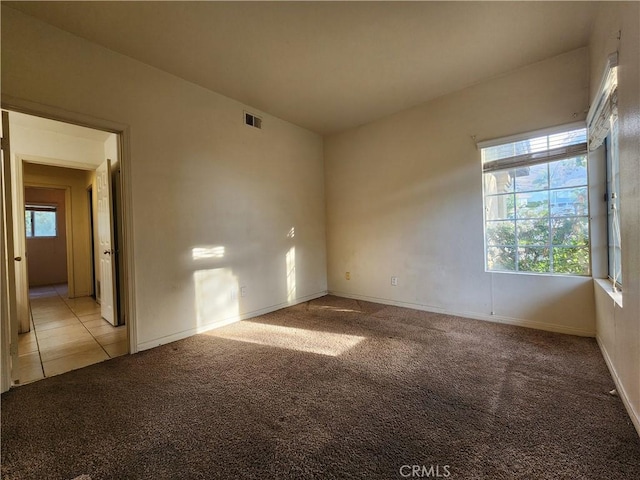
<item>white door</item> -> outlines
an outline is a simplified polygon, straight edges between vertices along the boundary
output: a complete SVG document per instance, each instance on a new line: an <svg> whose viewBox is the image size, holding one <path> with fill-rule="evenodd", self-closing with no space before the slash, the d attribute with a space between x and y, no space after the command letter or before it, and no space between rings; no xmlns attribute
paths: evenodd
<svg viewBox="0 0 640 480"><path fill-rule="evenodd" d="M116 307L115 269L116 265L115 252L113 248L114 238L112 227L113 211L111 181L111 161L108 159L96 169L97 197L97 226L99 246L100 270L100 300L102 317L115 326L119 323Z"/></svg>
<svg viewBox="0 0 640 480"><path fill-rule="evenodd" d="M2 169L0 173L1 198L0 207L2 214L0 233L2 237L0 244L1 251L0 258L0 286L1 292L0 296L2 343L2 380L1 391L8 390L12 380L18 380L18 337L19 321L17 313L16 288L16 271L14 262L23 260L15 256L14 241L13 208L11 170L11 160L9 138L9 123L8 112L2 111Z"/></svg>

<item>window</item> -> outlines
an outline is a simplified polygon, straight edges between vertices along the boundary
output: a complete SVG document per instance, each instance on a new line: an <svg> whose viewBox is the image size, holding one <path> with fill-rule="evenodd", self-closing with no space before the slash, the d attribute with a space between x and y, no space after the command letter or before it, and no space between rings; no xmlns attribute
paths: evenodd
<svg viewBox="0 0 640 480"><path fill-rule="evenodd" d="M622 256L620 218L620 181L618 149L617 94L618 79L617 74L617 52L608 57L607 65L595 100L592 104L588 115L589 135L589 151L597 150L604 143L606 150L606 185L607 219L608 275L616 289L622 286Z"/></svg>
<svg viewBox="0 0 640 480"><path fill-rule="evenodd" d="M573 126L525 135L516 138L487 142L480 145L482 154L485 233L485 266L487 271L590 275L589 220L586 129Z"/></svg>
<svg viewBox="0 0 640 480"><path fill-rule="evenodd" d="M606 171L607 187L606 191L607 211L607 230L608 234L607 238L608 254L608 276L617 286L621 286L622 282L621 248L620 215L620 178L618 162L617 141L617 121L613 123L611 131L605 141L606 149Z"/></svg>
<svg viewBox="0 0 640 480"><path fill-rule="evenodd" d="M25 211L26 236L29 238L36 237L57 237L57 232L56 224L57 222L57 210L56 206L36 205L27 205Z"/></svg>

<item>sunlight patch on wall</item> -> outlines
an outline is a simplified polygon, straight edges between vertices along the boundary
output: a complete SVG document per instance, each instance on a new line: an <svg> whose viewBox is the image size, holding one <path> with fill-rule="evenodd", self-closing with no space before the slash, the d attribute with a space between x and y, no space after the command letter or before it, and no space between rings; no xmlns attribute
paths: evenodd
<svg viewBox="0 0 640 480"><path fill-rule="evenodd" d="M362 341L367 337L303 329L299 328L243 321L224 329L210 331L205 334L220 338L274 347L330 356L337 356L352 348Z"/></svg>
<svg viewBox="0 0 640 480"><path fill-rule="evenodd" d="M223 258L225 254L225 246L206 246L204 247L194 247L192 250L192 256L193 260L209 259L216 258Z"/></svg>
<svg viewBox="0 0 640 480"><path fill-rule="evenodd" d="M286 268L287 295L287 299L289 303L293 302L296 298L296 267L295 250L295 246L289 249L285 256Z"/></svg>
<svg viewBox="0 0 640 480"><path fill-rule="evenodd" d="M230 269L226 268L202 270L194 272L196 310L198 327L212 327L225 325L239 320L238 287L237 279Z"/></svg>

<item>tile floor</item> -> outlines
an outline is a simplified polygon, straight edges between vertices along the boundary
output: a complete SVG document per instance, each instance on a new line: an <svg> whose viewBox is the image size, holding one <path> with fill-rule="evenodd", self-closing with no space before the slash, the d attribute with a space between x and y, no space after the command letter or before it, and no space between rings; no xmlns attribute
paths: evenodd
<svg viewBox="0 0 640 480"><path fill-rule="evenodd" d="M20 385L96 363L128 352L127 334L125 326L114 327L100 316L100 307L91 297L67 298L67 285L46 286L29 289L32 317L31 332L19 335L18 349L19 357Z"/></svg>

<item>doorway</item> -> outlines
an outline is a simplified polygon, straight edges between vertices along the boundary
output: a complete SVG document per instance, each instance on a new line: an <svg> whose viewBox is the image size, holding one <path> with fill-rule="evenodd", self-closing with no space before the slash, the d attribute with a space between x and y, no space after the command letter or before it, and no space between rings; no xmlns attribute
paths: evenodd
<svg viewBox="0 0 640 480"><path fill-rule="evenodd" d="M28 253L27 274L29 288L68 283L67 230L67 188L32 187L25 184L24 192L25 204L26 249Z"/></svg>
<svg viewBox="0 0 640 480"><path fill-rule="evenodd" d="M16 274L16 287L24 292L22 300L26 305L26 319L20 319L20 336L17 343L17 374L13 371L14 383L20 384L80 367L130 352L127 319L127 298L120 298L119 292L126 294L126 289L117 287L127 284L124 268L118 268L119 256L125 254L124 237L114 232L126 232L123 220L123 212L113 206L124 203L110 195L106 216L112 242L109 250L113 297L110 301L111 319L107 323L101 314L106 300L100 295L103 288L99 272L101 267L97 225L99 216L95 199L97 170L106 163L109 181L121 182L121 134L9 111L13 163L16 189L13 224L16 242L24 244L25 260L21 266L24 274ZM54 237L57 241L55 252L65 251L66 258L56 255L42 256L41 250L52 252ZM53 193L64 193L66 197L46 198L34 194ZM120 195L121 187L119 183L108 188ZM47 235L40 233L49 220ZM40 363L41 375L37 374L37 363ZM50 226L55 216L55 227Z"/></svg>

